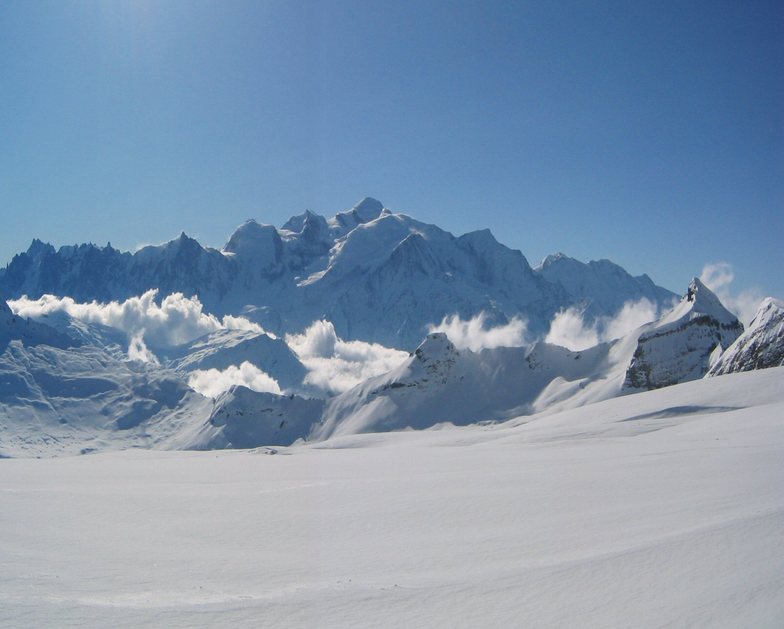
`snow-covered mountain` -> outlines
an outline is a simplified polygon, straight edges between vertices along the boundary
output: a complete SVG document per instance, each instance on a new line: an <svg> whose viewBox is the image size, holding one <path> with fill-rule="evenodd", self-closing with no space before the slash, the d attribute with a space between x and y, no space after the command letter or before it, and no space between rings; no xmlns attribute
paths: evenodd
<svg viewBox="0 0 784 629"><path fill-rule="evenodd" d="M724 350L734 342L743 332L743 327L736 317L725 308L716 296L699 279L694 278L680 303L660 320L646 328L640 335L633 359L626 373L624 388L628 390L651 390L700 378L705 375Z"/></svg>
<svg viewBox="0 0 784 629"><path fill-rule="evenodd" d="M182 433L209 413L212 403L190 389L184 381L174 373L128 359L122 354L89 345L77 347L57 347L25 339L9 341L0 354L0 456L47 456L132 447L160 447L171 438ZM188 438L180 444L187 445Z"/></svg>
<svg viewBox="0 0 784 629"><path fill-rule="evenodd" d="M228 329L217 331L198 338L191 342L162 351L161 355L168 366L186 374L194 371L211 369L222 370L247 362L251 363L265 373L272 375L282 389L301 389L306 375L306 369L284 340L266 334L248 330L237 330Z"/></svg>
<svg viewBox="0 0 784 629"><path fill-rule="evenodd" d="M284 396L253 391L243 386L235 386L216 399L212 411L196 437L190 442L189 447L203 449L228 448L250 448L267 445L288 445L308 435L312 426L318 422L323 412L324 400L316 398L305 398L293 395Z"/></svg>
<svg viewBox="0 0 784 629"><path fill-rule="evenodd" d="M253 329L221 329L184 344L158 350L161 364L144 364L127 358L128 347L100 325L83 323L59 312L42 318L56 327L20 318L7 309L0 310L0 330L13 330L0 357L0 416L5 430L0 432L0 453L60 453L134 445L204 449L289 444L299 439L321 440L358 433L427 428L443 422L465 424L567 409L646 389L652 389L701 378L713 364L716 373L741 365L768 366L781 359L782 304L768 299L747 334L739 337L743 326L699 280L694 279L680 303L656 322L641 326L624 337L577 352L541 341L522 347L497 347L474 351L456 348L445 333L431 333L403 364L382 375L365 380L344 393L328 399L309 399L305 366L284 340ZM275 380L285 395L232 386L212 402L188 388L194 373L213 380L240 364L249 363Z"/></svg>
<svg viewBox="0 0 784 629"><path fill-rule="evenodd" d="M0 355L12 341L17 341L26 345L46 345L58 348L81 345L80 341L51 327L41 323L15 315L4 299L0 295Z"/></svg>
<svg viewBox="0 0 784 629"><path fill-rule="evenodd" d="M608 261L584 263L561 256L548 257L541 266L533 270L522 253L498 243L489 231L483 230L456 237L438 227L383 208L382 203L368 197L349 210L328 219L309 211L292 218L281 229L251 220L239 227L220 251L203 246L185 234L163 245L144 247L133 254L91 244L56 248L37 240L0 272L0 289L12 298L49 294L71 297L80 302L123 300L157 287L160 298L174 292L198 296L209 312L220 314L243 314L274 333L299 332L316 320L329 319L343 339L359 339L412 351L427 332L427 326L455 313L466 319L484 312L489 323L504 323L513 317L524 316L533 335L545 334L553 314L565 308L578 305L588 318L615 313L624 303L644 297L665 310L675 295L653 284L646 276L635 278Z"/></svg>
<svg viewBox="0 0 784 629"><path fill-rule="evenodd" d="M582 307L583 312L590 317L614 315L628 302L646 299L663 309L667 309L677 299L673 293L656 285L646 274L634 278L621 267L606 259L584 263L561 253L548 256L533 270L550 282L562 286L569 296L570 301Z"/></svg>
<svg viewBox="0 0 784 629"><path fill-rule="evenodd" d="M389 373L369 380L327 402L322 421L313 430L309 438L319 440L339 435L395 430L405 428L423 429L444 422L460 425L487 420L499 420L535 412L539 398L545 391L551 402L583 392L590 385L605 378L612 362L610 351L614 344L603 344L582 352L573 352L565 348L541 342L526 347L485 349L479 352L457 349L443 332L429 335L405 363Z"/></svg>
<svg viewBox="0 0 784 629"><path fill-rule="evenodd" d="M36 241L0 274L0 285L13 295L70 292L78 299L118 299L160 287L120 304L78 304L70 300L16 301L14 307L36 318L19 317L0 299L0 455L58 454L136 446L199 449L290 444L299 439L318 441L360 433L431 427L440 423L465 424L555 412L623 395L730 372L779 365L784 362L784 306L776 300L766 300L748 332L703 283L694 278L680 302L645 276L633 277L609 261L583 263L558 253L533 270L522 254L498 243L486 229L459 237L368 200L329 219L310 212L293 217L280 228L248 221L235 232L221 251L205 248L183 234L175 241L129 254L90 245L55 248ZM527 321L528 340L515 336L520 347L456 344L459 334L426 331L447 316L460 315L464 320L482 313L480 327ZM579 352L540 340L567 308L606 341ZM629 304L645 300L650 317L656 308L665 314L619 338L599 329ZM174 290L197 296L224 319L203 312L201 302L178 295L154 302ZM408 358L389 346L415 347ZM183 327L168 334L164 320Z"/></svg>
<svg viewBox="0 0 784 629"><path fill-rule="evenodd" d="M708 375L713 376L737 372L780 366L784 366L784 303L773 298L766 298L761 304L755 316L747 329L722 354L710 369Z"/></svg>
<svg viewBox="0 0 784 629"><path fill-rule="evenodd" d="M722 353L743 332L743 326L696 277L678 304L658 320L642 326L623 337L579 352L542 342L519 348L494 348L475 353L467 350L458 351L444 334L431 334L405 364L387 374L369 380L327 402L322 421L311 433L311 438L323 439L339 435L410 428L426 428L441 422L465 424L568 409L638 391L659 388L702 378ZM771 366L781 358L782 311L778 302L767 300L747 344L726 355L740 360L743 347L755 355L759 363ZM762 360L760 347L768 348Z"/></svg>

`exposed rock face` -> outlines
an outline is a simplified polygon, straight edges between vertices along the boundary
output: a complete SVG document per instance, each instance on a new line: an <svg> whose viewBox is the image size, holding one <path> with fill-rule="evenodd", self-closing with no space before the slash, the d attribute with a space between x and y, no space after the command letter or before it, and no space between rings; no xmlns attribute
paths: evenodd
<svg viewBox="0 0 784 629"><path fill-rule="evenodd" d="M636 350L627 371L624 386L625 390L650 390L701 378L707 373L716 354L733 343L743 331L743 327L736 317L726 310L716 296L695 277L691 283L686 294L675 309L640 335Z"/></svg>
<svg viewBox="0 0 784 629"><path fill-rule="evenodd" d="M749 327L734 343L730 345L708 372L708 376L713 376L744 371L780 366L784 366L784 303L772 298L768 298L763 301Z"/></svg>

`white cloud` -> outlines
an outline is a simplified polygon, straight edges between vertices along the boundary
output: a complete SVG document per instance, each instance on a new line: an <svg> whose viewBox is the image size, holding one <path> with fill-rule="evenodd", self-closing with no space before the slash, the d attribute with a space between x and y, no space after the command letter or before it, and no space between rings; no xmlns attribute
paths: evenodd
<svg viewBox="0 0 784 629"><path fill-rule="evenodd" d="M238 366L232 365L224 370L213 369L193 371L188 380L189 386L206 397L215 398L235 385L241 385L258 392L267 392L280 395L282 392L277 381L248 361L245 361Z"/></svg>
<svg viewBox="0 0 784 629"><path fill-rule="evenodd" d="M625 336L642 325L656 319L658 314L656 306L649 299L643 298L638 301L632 301L626 302L616 315L609 317L600 317L590 325L585 323L582 312L573 307L558 312L553 319L545 341L554 344L576 351L584 350L597 344Z"/></svg>
<svg viewBox="0 0 784 629"><path fill-rule="evenodd" d="M646 298L642 298L637 302L632 301L626 302L618 313L613 317L600 319L599 324L601 331L600 337L602 341L607 341L625 336L634 330L643 325L657 319L658 314L658 310L655 304Z"/></svg>
<svg viewBox="0 0 784 629"><path fill-rule="evenodd" d="M286 335L285 340L298 356L308 370L304 383L331 394L337 394L347 390L367 379L387 372L396 367L408 358L408 353L378 344L359 341L344 341L337 336L333 324L328 321L316 321L301 334Z"/></svg>
<svg viewBox="0 0 784 629"><path fill-rule="evenodd" d="M561 311L556 314L551 322L550 329L545 339L547 343L558 345L575 351L582 350L595 345L599 342L599 336L596 325L588 326L584 322L582 314L578 309L572 307Z"/></svg>
<svg viewBox="0 0 784 629"><path fill-rule="evenodd" d="M222 319L222 324L225 329L248 331L258 333L263 333L274 339L277 338L274 334L265 330L259 325L251 321L244 317L229 315L225 315Z"/></svg>
<svg viewBox="0 0 784 629"><path fill-rule="evenodd" d="M446 316L439 325L429 324L428 329L429 333L443 332L458 349L468 349L476 352L486 348L503 347L518 347L526 344L527 323L522 319L515 317L506 324L487 328L487 315L484 311L476 316L465 321L458 315Z"/></svg>
<svg viewBox="0 0 784 629"><path fill-rule="evenodd" d="M134 334L129 338L128 351L128 358L131 360L135 360L147 363L151 363L155 365L160 364L157 358L147 347L143 339L144 332L141 330Z"/></svg>
<svg viewBox="0 0 784 629"><path fill-rule="evenodd" d="M328 358L334 356L338 339L333 325L330 321L321 320L313 323L306 329L304 333L297 335L287 335L286 340L290 347L302 358L310 358L317 357Z"/></svg>
<svg viewBox="0 0 784 629"><path fill-rule="evenodd" d="M62 298L51 295L45 295L35 301L25 297L7 302L13 311L20 316L35 318L61 311L76 319L108 326L125 332L129 339L129 357L132 351L135 359L149 358L151 354L146 345L154 347L170 347L186 343L205 334L222 329L237 329L263 332L262 328L246 319L228 315L222 319L204 312L203 307L198 297L188 298L181 293L174 293L165 297L160 303L155 302L159 291L152 289L139 296L122 301L79 303L69 297Z"/></svg>
<svg viewBox="0 0 784 629"><path fill-rule="evenodd" d="M725 307L738 317L744 326L748 326L756 313L764 296L759 289L754 288L743 291L736 295L731 292L730 287L735 277L732 265L723 261L704 265L700 279L707 287L717 295Z"/></svg>
<svg viewBox="0 0 784 629"><path fill-rule="evenodd" d="M709 263L703 266L703 268L700 279L710 290L716 292L728 288L734 279L734 272L732 267L729 263L723 262Z"/></svg>

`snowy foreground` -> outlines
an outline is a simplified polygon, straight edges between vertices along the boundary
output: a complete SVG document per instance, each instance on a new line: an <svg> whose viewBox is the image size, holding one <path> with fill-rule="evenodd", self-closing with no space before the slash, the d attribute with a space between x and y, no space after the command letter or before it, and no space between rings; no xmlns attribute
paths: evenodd
<svg viewBox="0 0 784 629"><path fill-rule="evenodd" d="M130 451L62 458L0 460L0 626L276 626L721 627L781 627L784 622L784 367L707 379L549 415L532 416L499 425L360 435L278 450L192 452Z"/></svg>

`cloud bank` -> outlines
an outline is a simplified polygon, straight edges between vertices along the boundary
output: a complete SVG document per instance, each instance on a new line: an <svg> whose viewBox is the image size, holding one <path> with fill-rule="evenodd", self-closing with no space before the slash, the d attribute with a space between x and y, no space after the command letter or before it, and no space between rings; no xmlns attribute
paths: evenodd
<svg viewBox="0 0 784 629"><path fill-rule="evenodd" d="M446 316L438 325L430 324L428 328L428 333L443 332L458 349L467 349L476 352L486 348L503 347L518 347L526 344L527 323L517 316L505 324L493 327L487 327L487 315L484 311L476 316L465 321L458 315Z"/></svg>
<svg viewBox="0 0 784 629"><path fill-rule="evenodd" d="M205 313L198 297L188 298L181 293L170 294L157 304L158 289L152 289L139 296L122 301L79 303L69 297L62 298L51 295L45 295L35 301L25 297L7 302L12 310L20 316L36 318L57 312L64 312L74 318L90 323L102 324L125 332L129 339L129 357L150 362L152 355L147 346L163 348L184 344L206 334L223 329L237 329L264 332L261 327L244 318L227 315L221 319L211 314Z"/></svg>
<svg viewBox="0 0 784 629"><path fill-rule="evenodd" d="M546 342L562 346L574 351L584 350L599 343L622 337L644 324L655 320L658 314L656 306L649 299L643 298L638 301L630 301L625 303L615 316L609 317L600 317L591 324L586 324L582 312L573 307L558 312L552 320L549 331L545 339Z"/></svg>
<svg viewBox="0 0 784 629"><path fill-rule="evenodd" d="M241 385L258 392L267 392L280 395L282 392L277 381L248 361L244 361L238 366L232 365L224 370L213 369L193 371L188 379L188 386L207 397L215 398L235 385Z"/></svg>
<svg viewBox="0 0 784 629"><path fill-rule="evenodd" d="M561 346L576 351L586 349L599 343L599 336L597 324L590 326L585 324L582 312L576 308L573 307L559 311L552 320L545 342Z"/></svg>
<svg viewBox="0 0 784 629"><path fill-rule="evenodd" d="M347 390L367 379L387 372L399 365L408 358L408 353L378 344L359 341L345 341L338 337L331 321L315 321L301 334L287 334L285 340L308 370L304 383L329 394L337 394Z"/></svg>
<svg viewBox="0 0 784 629"><path fill-rule="evenodd" d="M744 326L748 326L756 313L764 296L759 289L753 288L734 295L729 288L735 277L732 265L726 262L717 262L704 265L700 279L707 287L717 295L725 307L738 317Z"/></svg>

